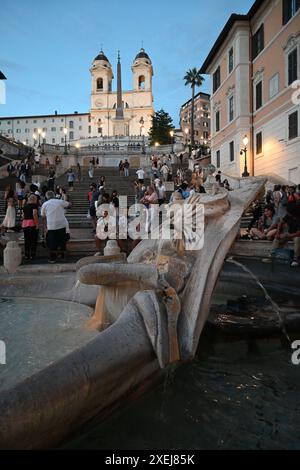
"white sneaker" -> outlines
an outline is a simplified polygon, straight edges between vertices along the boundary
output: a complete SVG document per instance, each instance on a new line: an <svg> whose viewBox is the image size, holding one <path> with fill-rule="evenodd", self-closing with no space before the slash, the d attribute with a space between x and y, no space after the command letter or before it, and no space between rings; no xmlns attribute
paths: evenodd
<svg viewBox="0 0 300 470"><path fill-rule="evenodd" d="M267 264L271 264L272 263L272 259L270 258L265 258L261 260L263 262L261 263Z"/></svg>
<svg viewBox="0 0 300 470"><path fill-rule="evenodd" d="M294 267L299 267L299 262L295 261L294 260L291 264L291 267L296 268Z"/></svg>
<svg viewBox="0 0 300 470"><path fill-rule="evenodd" d="M97 257L102 255L100 254L102 253L98 252L97 253L96 252L94 256Z"/></svg>

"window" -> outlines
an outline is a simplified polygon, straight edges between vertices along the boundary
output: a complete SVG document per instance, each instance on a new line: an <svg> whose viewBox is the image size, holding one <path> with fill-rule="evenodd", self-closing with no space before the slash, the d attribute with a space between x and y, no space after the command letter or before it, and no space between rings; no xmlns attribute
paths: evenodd
<svg viewBox="0 0 300 470"><path fill-rule="evenodd" d="M33 123L37 123L37 120L34 120Z"/></svg>
<svg viewBox="0 0 300 470"><path fill-rule="evenodd" d="M140 90L144 90L145 88L145 76L141 75L142 76L139 76L138 82L138 86Z"/></svg>
<svg viewBox="0 0 300 470"><path fill-rule="evenodd" d="M7 121L7 125L10 125L12 123L9 121Z"/></svg>
<svg viewBox="0 0 300 470"><path fill-rule="evenodd" d="M44 118L43 123L46 123L46 120Z"/></svg>
<svg viewBox="0 0 300 470"><path fill-rule="evenodd" d="M209 118L209 114L208 113L204 113L204 118Z"/></svg>
<svg viewBox="0 0 300 470"><path fill-rule="evenodd" d="M52 132L56 132L56 127L52 127L51 130Z"/></svg>
<svg viewBox="0 0 300 470"><path fill-rule="evenodd" d="M102 78L98 78L97 81L97 90L99 91L103 90L103 80Z"/></svg>
<svg viewBox="0 0 300 470"><path fill-rule="evenodd" d="M91 131L91 126L88 126L88 132L90 135Z"/></svg>
<svg viewBox="0 0 300 470"><path fill-rule="evenodd" d="M258 30L254 35L252 39L252 60L254 60L260 53L264 48L264 25L262 24Z"/></svg>
<svg viewBox="0 0 300 470"><path fill-rule="evenodd" d="M52 123L56 122L55 121L55 119L52 119Z"/></svg>
<svg viewBox="0 0 300 470"><path fill-rule="evenodd" d="M21 129L16 129L16 133L21 133Z"/></svg>
<svg viewBox="0 0 300 470"><path fill-rule="evenodd" d="M289 140L291 140L297 137L298 137L298 111L295 112L289 115L289 128L288 132L289 136Z"/></svg>
<svg viewBox="0 0 300 470"><path fill-rule="evenodd" d="M233 121L234 117L234 98L232 95L229 99L229 122Z"/></svg>
<svg viewBox="0 0 300 470"><path fill-rule="evenodd" d="M55 138L52 138L52 144L55 144Z"/></svg>
<svg viewBox="0 0 300 470"><path fill-rule="evenodd" d="M229 152L230 162L233 162L235 158L234 151L234 143L232 140L229 144Z"/></svg>
<svg viewBox="0 0 300 470"><path fill-rule="evenodd" d="M209 133L206 131L204 131L203 134L203 138L206 140L210 139L209 138Z"/></svg>
<svg viewBox="0 0 300 470"><path fill-rule="evenodd" d="M74 138L74 132L72 131L71 130L69 136L70 140L73 140Z"/></svg>
<svg viewBox="0 0 300 470"><path fill-rule="evenodd" d="M64 122L64 120L65 119L61 118L61 122Z"/></svg>
<svg viewBox="0 0 300 470"><path fill-rule="evenodd" d="M203 127L208 128L209 125L208 122L203 122Z"/></svg>
<svg viewBox="0 0 300 470"><path fill-rule="evenodd" d="M215 116L216 118L216 132L219 132L220 130L220 111L217 111Z"/></svg>
<svg viewBox="0 0 300 470"><path fill-rule="evenodd" d="M234 65L234 54L233 47L229 50L228 57L228 68L229 74L233 71Z"/></svg>
<svg viewBox="0 0 300 470"><path fill-rule="evenodd" d="M217 168L220 168L220 151L219 149L216 153L216 164Z"/></svg>
<svg viewBox="0 0 300 470"><path fill-rule="evenodd" d="M270 99L274 97L274 96L278 94L279 90L279 73L278 73L272 77L269 82L269 95Z"/></svg>
<svg viewBox="0 0 300 470"><path fill-rule="evenodd" d="M262 81L260 81L256 86L256 110L260 109L262 106Z"/></svg>
<svg viewBox="0 0 300 470"><path fill-rule="evenodd" d="M298 77L298 70L297 72L298 65L297 48L295 48L288 56L288 85L291 85Z"/></svg>
<svg viewBox="0 0 300 470"><path fill-rule="evenodd" d="M73 121L69 121L69 128L72 129L74 128L74 122Z"/></svg>
<svg viewBox="0 0 300 470"><path fill-rule="evenodd" d="M283 25L284 25L296 14L300 7L300 0L283 0Z"/></svg>
<svg viewBox="0 0 300 470"><path fill-rule="evenodd" d="M79 130L82 130L82 126L79 126Z"/></svg>
<svg viewBox="0 0 300 470"><path fill-rule="evenodd" d="M64 138L61 138L61 143L64 143Z"/></svg>
<svg viewBox="0 0 300 470"><path fill-rule="evenodd" d="M220 86L221 82L220 66L219 66L216 71L213 75L213 92L215 93Z"/></svg>
<svg viewBox="0 0 300 470"><path fill-rule="evenodd" d="M258 155L262 154L262 132L260 132L256 134L256 155Z"/></svg>

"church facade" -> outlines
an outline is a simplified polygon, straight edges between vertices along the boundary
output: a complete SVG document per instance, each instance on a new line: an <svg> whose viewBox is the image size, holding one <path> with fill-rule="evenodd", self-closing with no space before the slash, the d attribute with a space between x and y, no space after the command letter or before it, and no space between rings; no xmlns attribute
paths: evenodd
<svg viewBox="0 0 300 470"><path fill-rule="evenodd" d="M152 63L147 53L142 49L133 61L132 70L133 90L123 92L122 88L121 67L120 57L118 58L117 71L117 91L112 93L113 71L111 65L107 58L102 51L95 59L90 70L92 77L91 111L92 135L118 136L141 136L143 131L147 135L151 125L151 119L154 112L153 107L152 82L153 70Z"/></svg>
<svg viewBox="0 0 300 470"><path fill-rule="evenodd" d="M64 145L66 137L69 145L74 145L79 142L82 146L109 138L110 139L122 137L135 137L147 136L151 125L151 119L154 113L152 87L153 68L151 60L143 47L136 56L131 67L133 87L131 91L122 91L121 61L119 55L118 59L116 76L117 90L113 91L114 74L112 66L102 50L96 58L95 58L90 69L91 77L91 107L90 112L84 113L59 114L56 112L52 115L0 117L0 134L28 145L36 145L43 142L48 144L57 145Z"/></svg>

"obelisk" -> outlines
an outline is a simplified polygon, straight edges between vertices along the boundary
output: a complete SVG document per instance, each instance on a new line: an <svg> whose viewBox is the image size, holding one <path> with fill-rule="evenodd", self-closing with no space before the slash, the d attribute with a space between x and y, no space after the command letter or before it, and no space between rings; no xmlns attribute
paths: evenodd
<svg viewBox="0 0 300 470"><path fill-rule="evenodd" d="M120 53L118 50L118 54L117 73L117 102L116 115L116 119L124 119L123 107L122 98L122 86L121 67L120 57Z"/></svg>
<svg viewBox="0 0 300 470"><path fill-rule="evenodd" d="M120 52L118 52L117 75L117 98L116 115L114 119L113 117L114 127L114 136L123 136L126 134L125 129L125 123L123 107L122 90L121 66L120 57Z"/></svg>

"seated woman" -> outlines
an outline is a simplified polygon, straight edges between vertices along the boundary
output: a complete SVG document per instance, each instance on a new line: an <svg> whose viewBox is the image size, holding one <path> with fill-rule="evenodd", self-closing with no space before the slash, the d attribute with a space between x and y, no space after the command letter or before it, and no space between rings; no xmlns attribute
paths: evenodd
<svg viewBox="0 0 300 470"><path fill-rule="evenodd" d="M275 215L275 210L273 206L270 205L265 208L264 214L259 220L257 224L257 228L253 228L250 230L250 234L253 239L260 240L267 240L271 241L274 239L277 232L277 228L281 220Z"/></svg>

